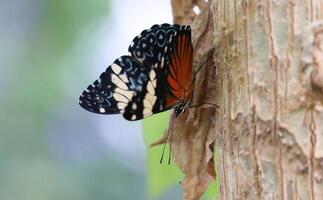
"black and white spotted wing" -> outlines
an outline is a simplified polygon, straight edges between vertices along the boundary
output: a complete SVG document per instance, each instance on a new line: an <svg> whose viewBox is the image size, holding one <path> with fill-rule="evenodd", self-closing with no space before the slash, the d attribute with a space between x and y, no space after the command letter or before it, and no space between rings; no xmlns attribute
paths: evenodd
<svg viewBox="0 0 323 200"><path fill-rule="evenodd" d="M174 42L178 33L182 27L190 27L188 26L182 26L175 24L176 25L165 24L160 25L155 25L148 29L141 32L141 34L135 37L132 42L128 49L129 54L133 57L140 61L144 65L148 67L162 67L167 66L170 62L170 54L174 52Z"/></svg>
<svg viewBox="0 0 323 200"><path fill-rule="evenodd" d="M191 86L191 59L192 53L191 40L190 36L191 34L189 26L163 24L153 26L149 29L145 30L135 38L129 47L129 56L123 56L118 59L101 74L100 78L87 88L82 94L79 100L82 107L94 113L109 114L123 113L124 118L128 120L138 120L155 113L161 112L184 104L183 103L190 96L185 97L186 86Z"/></svg>
<svg viewBox="0 0 323 200"><path fill-rule="evenodd" d="M190 87L192 82L191 76L192 64L192 56L191 33L189 26L163 24L161 25L155 25L149 29L144 31L134 39L128 50L129 50L130 55L141 61L146 66L150 68L148 79L141 92L136 94L125 109L124 117L129 120L138 120L150 115L174 108L185 106L186 102L183 93L176 91L172 91L173 84L169 80L171 74L176 83L175 87L183 86L179 89L183 91L186 84ZM183 70L178 70L179 67Z"/></svg>
<svg viewBox="0 0 323 200"><path fill-rule="evenodd" d="M84 90L79 99L79 104L85 109L91 112L102 114L116 114L122 112L131 100L136 93L140 93L144 84L146 83L148 79L147 75L149 70L134 58L129 56L123 56L114 61L114 63L107 68L106 71L101 74L99 79L92 84L88 86L86 90Z"/></svg>

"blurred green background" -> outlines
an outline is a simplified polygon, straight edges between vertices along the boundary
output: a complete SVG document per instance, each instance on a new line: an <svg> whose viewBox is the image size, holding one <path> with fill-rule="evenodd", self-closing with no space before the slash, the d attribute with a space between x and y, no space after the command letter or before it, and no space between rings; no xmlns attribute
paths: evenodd
<svg viewBox="0 0 323 200"><path fill-rule="evenodd" d="M142 132L142 122L127 122L119 116L105 116L97 115L84 111L77 103L78 97L83 90L98 77L101 72L118 57L127 53L127 48L133 37L139 34L141 30L148 28L156 23L171 23L171 10L169 0L152 1L148 0L137 1L127 0L122 1L96 0L89 1L83 0L12 0L1 2L0 11L0 126L0 199L11 200L52 200L62 199L77 200L100 199L123 200L143 200L150 199L157 200L182 199L182 191L180 183L184 175L173 165L159 164L161 147L147 150L146 145L160 138L167 124L168 112L149 118L143 122L144 138Z"/></svg>

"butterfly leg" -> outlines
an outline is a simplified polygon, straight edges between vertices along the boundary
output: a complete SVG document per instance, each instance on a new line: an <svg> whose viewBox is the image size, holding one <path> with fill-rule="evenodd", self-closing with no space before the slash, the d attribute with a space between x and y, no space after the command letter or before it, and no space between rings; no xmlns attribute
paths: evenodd
<svg viewBox="0 0 323 200"><path fill-rule="evenodd" d="M194 105L189 105L189 108L195 107L199 107L203 106L212 107L220 108L217 104L209 102L202 102L202 103Z"/></svg>
<svg viewBox="0 0 323 200"><path fill-rule="evenodd" d="M220 108L217 104L209 102L203 102L198 104L192 105L192 101L190 101L188 105L188 110L189 114L187 118L186 123L189 123L187 124L193 123L196 110L193 110L193 111L189 108L203 107L214 108L219 109Z"/></svg>

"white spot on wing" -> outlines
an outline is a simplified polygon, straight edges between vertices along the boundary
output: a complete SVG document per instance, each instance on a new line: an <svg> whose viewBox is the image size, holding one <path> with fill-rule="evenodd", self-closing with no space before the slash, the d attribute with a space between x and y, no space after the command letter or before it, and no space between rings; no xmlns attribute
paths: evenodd
<svg viewBox="0 0 323 200"><path fill-rule="evenodd" d="M105 113L105 109L103 108L101 108L99 109L100 113Z"/></svg>
<svg viewBox="0 0 323 200"><path fill-rule="evenodd" d="M115 91L115 93L119 93L128 98L128 101L125 102L127 102L133 97L134 93L133 91L123 90L122 90L118 88L116 88Z"/></svg>
<svg viewBox="0 0 323 200"><path fill-rule="evenodd" d="M146 107L143 111L143 115L146 116L152 114L152 113L151 109L147 108Z"/></svg>
<svg viewBox="0 0 323 200"><path fill-rule="evenodd" d="M144 108L143 113L144 116L151 114L152 114L152 109L157 99L157 98L155 95L156 79L156 72L153 70L151 70L149 74L149 77L150 81L148 81L147 86L147 92L143 100L143 104Z"/></svg>
<svg viewBox="0 0 323 200"><path fill-rule="evenodd" d="M124 96L118 93L114 93L113 96L115 100L121 102L125 102L125 103L129 102L129 99L128 99Z"/></svg>
<svg viewBox="0 0 323 200"><path fill-rule="evenodd" d="M161 67L165 66L164 65L164 57L162 57L161 60Z"/></svg>
<svg viewBox="0 0 323 200"><path fill-rule="evenodd" d="M114 73L119 74L121 71L121 67L118 65L114 63L114 64L111 65L111 67Z"/></svg>
<svg viewBox="0 0 323 200"><path fill-rule="evenodd" d="M150 79L150 80L154 80L156 76L156 74L154 70L151 70L149 75Z"/></svg>
<svg viewBox="0 0 323 200"><path fill-rule="evenodd" d="M112 73L111 78L112 82L120 88L126 90L129 88L127 86L117 75L113 74Z"/></svg>
<svg viewBox="0 0 323 200"><path fill-rule="evenodd" d="M145 99L147 99L153 104L154 104L157 98L156 96L149 94L151 93L146 93Z"/></svg>
<svg viewBox="0 0 323 200"><path fill-rule="evenodd" d="M135 110L137 109L137 104L135 103L132 104L132 109Z"/></svg>
<svg viewBox="0 0 323 200"><path fill-rule="evenodd" d="M145 99L144 100L143 102L144 108L152 108L153 106L149 100Z"/></svg>
<svg viewBox="0 0 323 200"><path fill-rule="evenodd" d="M127 105L127 104L122 102L118 102L117 105L118 108L120 109L124 109Z"/></svg>
<svg viewBox="0 0 323 200"><path fill-rule="evenodd" d="M145 97L143 101L144 106L143 115L146 116L152 114L152 110L153 106L154 105L156 100L157 100L157 97L150 94L151 93L146 93Z"/></svg>
<svg viewBox="0 0 323 200"><path fill-rule="evenodd" d="M135 120L136 119L136 115L132 115L131 120Z"/></svg>
<svg viewBox="0 0 323 200"><path fill-rule="evenodd" d="M120 78L123 82L128 83L129 83L129 81L126 75L127 74L122 74L118 76L120 77Z"/></svg>
<svg viewBox="0 0 323 200"><path fill-rule="evenodd" d="M147 89L148 93L152 94L150 95L155 95L155 90L153 86L153 84L150 80L147 85Z"/></svg>

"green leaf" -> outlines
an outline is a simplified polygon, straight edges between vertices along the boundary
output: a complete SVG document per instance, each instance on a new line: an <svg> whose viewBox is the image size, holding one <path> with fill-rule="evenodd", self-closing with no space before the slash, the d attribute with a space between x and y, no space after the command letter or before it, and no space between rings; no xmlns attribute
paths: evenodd
<svg viewBox="0 0 323 200"><path fill-rule="evenodd" d="M163 144L156 147L148 148L147 158L148 166L148 181L149 195L152 197L157 197L169 187L175 184L179 184L183 178L183 175L179 168L176 167L174 163L168 164L169 149L167 145L164 155L164 160L162 164L160 164L160 159L162 154ZM143 120L144 139L147 146L156 141L160 139L163 135L166 129L168 124L169 112L164 112L157 115L154 115Z"/></svg>

